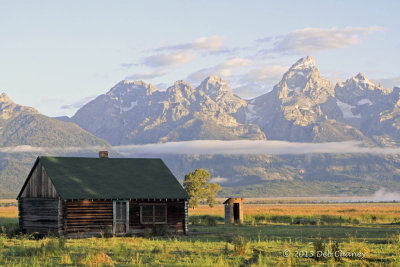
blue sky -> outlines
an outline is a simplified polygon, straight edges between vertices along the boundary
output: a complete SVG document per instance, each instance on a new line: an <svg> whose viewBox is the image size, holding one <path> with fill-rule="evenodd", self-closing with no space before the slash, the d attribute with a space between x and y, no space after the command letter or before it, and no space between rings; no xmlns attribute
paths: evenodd
<svg viewBox="0 0 400 267"><path fill-rule="evenodd" d="M141 79L154 84L162 91L177 80L185 79L195 86L210 73L219 74L229 82L235 93L246 98L254 97L271 89L288 67L303 56L312 55L322 75L333 81L344 80L360 72L391 89L400 83L400 33L400 1L191 1L0 1L0 91L7 93L16 103L34 107L47 116L73 115L77 108L95 96L106 92L119 81L125 79Z"/></svg>

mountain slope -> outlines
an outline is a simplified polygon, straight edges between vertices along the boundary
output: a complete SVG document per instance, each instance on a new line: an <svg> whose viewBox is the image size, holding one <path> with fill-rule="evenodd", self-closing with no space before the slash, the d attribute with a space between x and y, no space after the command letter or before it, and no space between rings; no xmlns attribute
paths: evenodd
<svg viewBox="0 0 400 267"><path fill-rule="evenodd" d="M107 142L82 129L74 123L69 123L50 118L39 113L35 109L16 104L4 93L0 95L0 125L1 129L0 142L0 149L6 147L11 148L17 146L27 146L22 149L23 153L8 152L4 150L0 153L0 192L4 191L15 192L19 190L32 164L37 156L37 152L28 152L31 151L38 151L38 148L31 147L38 147L42 148L41 153L64 155L71 154L69 147L89 147L96 146L92 149L104 148L110 146ZM53 152L52 147L58 147L58 152ZM64 146L66 148L65 152L60 152Z"/></svg>

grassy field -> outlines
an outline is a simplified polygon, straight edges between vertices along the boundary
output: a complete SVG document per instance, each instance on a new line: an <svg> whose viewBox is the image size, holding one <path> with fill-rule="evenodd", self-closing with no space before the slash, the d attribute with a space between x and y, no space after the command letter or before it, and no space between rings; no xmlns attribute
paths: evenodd
<svg viewBox="0 0 400 267"><path fill-rule="evenodd" d="M392 203L290 204L248 204L244 206L245 221L243 225L223 225L223 206L219 205L213 208L202 206L189 212L191 234L187 236L151 236L150 232L144 237L69 239L54 237L36 239L32 236L18 235L15 229L17 221L17 210L15 206L0 205L0 223L1 227L0 242L0 265L11 266L186 266L305 266L313 265L332 266L340 265L373 266L400 266L400 203Z"/></svg>

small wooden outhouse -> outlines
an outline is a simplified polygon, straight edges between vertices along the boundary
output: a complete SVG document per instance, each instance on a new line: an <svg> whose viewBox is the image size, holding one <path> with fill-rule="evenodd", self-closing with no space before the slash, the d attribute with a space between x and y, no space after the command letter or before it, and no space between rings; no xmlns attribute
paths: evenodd
<svg viewBox="0 0 400 267"><path fill-rule="evenodd" d="M230 224L234 223L241 224L243 223L243 198L229 198L223 203L225 206L225 222L226 224Z"/></svg>
<svg viewBox="0 0 400 267"><path fill-rule="evenodd" d="M161 224L165 224L170 232L187 234L188 217L187 212L187 203L189 196L168 168L161 159L119 158L108 158L107 153L101 152L99 158L53 157L38 157L18 196L19 216L19 224L23 232L46 234L54 232L67 237L81 237L98 236L106 232L115 235L135 234L142 233L147 229Z"/></svg>

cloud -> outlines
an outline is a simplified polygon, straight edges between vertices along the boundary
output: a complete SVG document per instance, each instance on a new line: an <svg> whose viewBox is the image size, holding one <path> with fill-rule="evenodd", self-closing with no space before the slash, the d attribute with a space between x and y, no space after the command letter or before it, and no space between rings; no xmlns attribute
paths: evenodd
<svg viewBox="0 0 400 267"><path fill-rule="evenodd" d="M353 153L386 154L400 154L400 148L395 148L361 147L362 143L353 141L341 142L317 143L300 143L281 141L244 140L234 141L204 140L198 140L194 141L172 142L160 144L133 145L115 146L112 148L123 154L127 155L154 154L273 154L277 155L288 154L299 154L322 153L334 154Z"/></svg>
<svg viewBox="0 0 400 267"><path fill-rule="evenodd" d="M266 84L262 82L250 82L249 80L249 82L236 85L232 90L234 93L244 99L248 100L254 98L271 91L273 89L273 85L269 84Z"/></svg>
<svg viewBox="0 0 400 267"><path fill-rule="evenodd" d="M126 77L127 80L142 80L151 79L165 75L168 72L161 70L157 70L159 71L151 71L139 73L136 73L132 75Z"/></svg>
<svg viewBox="0 0 400 267"><path fill-rule="evenodd" d="M232 76L232 72L235 70L251 65L253 63L251 60L242 58L233 58L215 66L214 67L201 69L189 75L186 79L190 82L198 82L209 76L213 74L219 75L226 78Z"/></svg>
<svg viewBox="0 0 400 267"><path fill-rule="evenodd" d="M213 183L217 183L221 184L229 181L229 179L228 178L220 177L214 177L210 179L210 182Z"/></svg>
<svg viewBox="0 0 400 267"><path fill-rule="evenodd" d="M24 153L28 152L39 153L48 152L57 153L90 152L107 149L118 152L126 156L133 156L154 154L158 155L167 154L202 154L206 155L219 154L272 154L276 155L293 154L307 154L316 153L339 154L353 153L372 154L382 154L386 155L395 154L400 154L400 147L392 148L364 147L362 143L357 141L336 142L322 143L301 143L281 141L247 140L224 141L214 140L196 140L194 141L171 142L159 144L131 145L125 145L108 147L100 146L74 147L38 147L26 145L0 148L0 153Z"/></svg>
<svg viewBox="0 0 400 267"><path fill-rule="evenodd" d="M241 97L247 99L249 99L258 96L271 90L274 85L279 82L282 76L289 68L276 64L271 65L259 65L253 68L246 73L238 76L235 82L233 91Z"/></svg>
<svg viewBox="0 0 400 267"><path fill-rule="evenodd" d="M134 66L138 66L140 64L128 63L123 63L119 65L124 68L129 68Z"/></svg>
<svg viewBox="0 0 400 267"><path fill-rule="evenodd" d="M158 67L163 67L167 66L183 64L188 62L196 58L196 54L192 53L184 52L182 53L162 53L150 56L145 58L142 62L144 65L157 68Z"/></svg>
<svg viewBox="0 0 400 267"><path fill-rule="evenodd" d="M65 99L57 97L42 97L40 100L41 103L46 102L61 103L62 103L66 100Z"/></svg>
<svg viewBox="0 0 400 267"><path fill-rule="evenodd" d="M383 188L382 188L377 191L376 191L372 197L373 198L367 198L367 201L380 202L387 202L396 201L400 201L400 193L398 192L393 192L387 191Z"/></svg>
<svg viewBox="0 0 400 267"><path fill-rule="evenodd" d="M84 97L84 98L73 103L72 104L64 105L61 106L61 109L75 109L80 108L89 102L97 97L97 95L89 95L91 96Z"/></svg>
<svg viewBox="0 0 400 267"><path fill-rule="evenodd" d="M225 38L221 36L217 36L213 36L205 37L201 37L191 42L187 43L160 47L155 51L181 50L208 51L209 51L213 52L221 50L223 46Z"/></svg>
<svg viewBox="0 0 400 267"><path fill-rule="evenodd" d="M266 53L291 54L299 54L301 55L313 53L321 51L344 48L359 44L365 39L368 34L383 30L382 27L375 26L371 27L346 27L341 29L334 27L329 29L317 28L306 28L294 31L285 35L275 36L274 39L272 48L266 49L261 52ZM270 37L265 37L267 38L257 40L261 42L271 42Z"/></svg>
<svg viewBox="0 0 400 267"><path fill-rule="evenodd" d="M248 81L263 82L269 84L277 84L283 75L288 69L288 67L283 66L275 64L276 65L262 65L252 69L247 73L243 75L242 79L243 81L250 80Z"/></svg>
<svg viewBox="0 0 400 267"><path fill-rule="evenodd" d="M399 87L400 89L400 76L396 77L386 78L380 79L376 79L377 83L379 83L383 85L383 87L391 89L395 87Z"/></svg>
<svg viewBox="0 0 400 267"><path fill-rule="evenodd" d="M105 147L101 146L78 147L38 147L27 145L19 145L21 146L7 147L1 147L0 149L0 153L12 154L19 153L55 153L60 154L80 152L95 152L100 151L105 149Z"/></svg>

